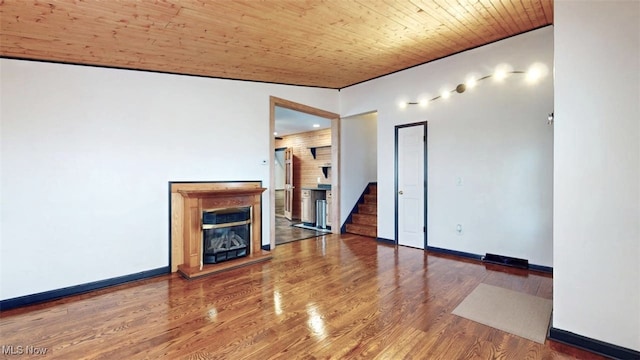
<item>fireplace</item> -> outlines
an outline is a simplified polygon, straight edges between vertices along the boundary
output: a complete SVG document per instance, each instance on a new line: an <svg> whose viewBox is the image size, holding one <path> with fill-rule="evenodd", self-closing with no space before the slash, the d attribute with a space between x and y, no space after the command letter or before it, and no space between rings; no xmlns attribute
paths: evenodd
<svg viewBox="0 0 640 360"><path fill-rule="evenodd" d="M177 271L186 278L190 279L260 262L266 261L272 258L271 252L262 248L261 197L265 189L259 181L235 182L170 182L171 200L171 217L172 271Z"/></svg>
<svg viewBox="0 0 640 360"><path fill-rule="evenodd" d="M251 218L251 207L242 207L240 208L227 208L203 211L202 223L203 239L203 264L214 264L229 260L247 256L250 252Z"/></svg>

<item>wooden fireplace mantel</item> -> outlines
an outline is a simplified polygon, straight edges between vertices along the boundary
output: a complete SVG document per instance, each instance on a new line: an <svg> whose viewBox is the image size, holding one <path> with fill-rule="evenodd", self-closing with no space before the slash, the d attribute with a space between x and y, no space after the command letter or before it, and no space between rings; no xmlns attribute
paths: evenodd
<svg viewBox="0 0 640 360"><path fill-rule="evenodd" d="M200 198L223 197L231 197L242 196L251 195L249 196L259 195L267 189L263 188L227 188L223 189L201 190L177 190L183 197L190 198Z"/></svg>
<svg viewBox="0 0 640 360"><path fill-rule="evenodd" d="M177 271L187 278L193 278L272 259L271 253L261 249L261 194L267 189L262 187L260 182L214 182L210 183L171 183L172 212L171 216L172 230L172 271ZM234 259L216 264L202 264L202 248L203 244L202 231L202 213L206 210L219 209L228 207L251 207L252 218L250 246L249 253L246 257Z"/></svg>

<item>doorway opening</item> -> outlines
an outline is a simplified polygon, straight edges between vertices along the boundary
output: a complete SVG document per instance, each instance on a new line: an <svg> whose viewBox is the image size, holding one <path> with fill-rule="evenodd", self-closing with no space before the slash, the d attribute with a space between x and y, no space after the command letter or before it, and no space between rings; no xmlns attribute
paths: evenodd
<svg viewBox="0 0 640 360"><path fill-rule="evenodd" d="M340 120L339 115L319 109L275 97L270 97L270 145L272 160L270 164L270 182L274 185L270 187L270 208L273 215L270 220L270 248L276 248L276 223L280 224L284 221L300 222L311 219L310 210L314 215L313 219L318 218L316 211L316 204L310 205L302 200L307 191L322 192L325 215L322 219L324 224L338 224L330 228L314 229L320 231L320 234L330 232L339 233L339 158ZM277 133L279 119L283 114L296 115L301 119L307 118L307 120L293 121L290 125L302 128L291 130L294 134L297 131L301 133L300 140L293 140L293 135ZM311 122L308 129L301 126L315 118L319 128L313 128ZM310 224L308 220L306 226L316 227L315 220ZM325 129L319 129L323 121Z"/></svg>

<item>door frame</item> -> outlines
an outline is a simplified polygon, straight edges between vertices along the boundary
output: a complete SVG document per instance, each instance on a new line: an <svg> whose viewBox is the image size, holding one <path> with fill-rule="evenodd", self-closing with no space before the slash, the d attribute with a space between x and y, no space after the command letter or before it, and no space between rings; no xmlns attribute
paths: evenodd
<svg viewBox="0 0 640 360"><path fill-rule="evenodd" d="M269 161L270 183L269 196L270 220L270 249L275 249L275 185L275 168L274 170L275 139L273 134L275 130L275 107L277 106L325 118L331 120L331 170L331 182L332 198L331 223L337 225L332 227L332 233L336 234L340 233L340 202L340 185L339 181L340 167L340 116L334 113L284 99L273 96L270 96L270 110L269 141L270 147L269 152L271 161Z"/></svg>
<svg viewBox="0 0 640 360"><path fill-rule="evenodd" d="M424 140L423 146L424 152L423 164L424 188L423 190L424 194L424 219L423 219L425 231L424 232L424 249L426 252L428 243L427 228L428 176L428 163L427 154L428 156L427 147L428 140L427 131L427 121L420 122L416 122L407 124L397 125L394 128L394 193L395 207L394 211L395 225L395 244L399 246L399 228L398 224L399 220L398 179L398 161L399 163L398 135L399 129L416 126L424 126L424 134L423 132Z"/></svg>

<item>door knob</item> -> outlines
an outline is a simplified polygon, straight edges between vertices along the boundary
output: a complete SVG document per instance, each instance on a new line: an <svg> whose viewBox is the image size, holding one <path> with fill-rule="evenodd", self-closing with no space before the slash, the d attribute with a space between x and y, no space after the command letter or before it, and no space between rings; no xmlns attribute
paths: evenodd
<svg viewBox="0 0 640 360"><path fill-rule="evenodd" d="M403 195L403 191L401 190L397 193L399 193L399 195Z"/></svg>

